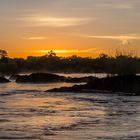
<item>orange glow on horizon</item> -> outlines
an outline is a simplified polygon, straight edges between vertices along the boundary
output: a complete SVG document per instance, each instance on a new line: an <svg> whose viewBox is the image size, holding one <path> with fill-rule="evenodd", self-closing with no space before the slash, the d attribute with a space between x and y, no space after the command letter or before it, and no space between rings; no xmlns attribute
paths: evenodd
<svg viewBox="0 0 140 140"><path fill-rule="evenodd" d="M98 51L82 50L53 50L56 54L57 56L64 57L68 57L74 55L76 55L82 57L95 57L99 56L99 54L103 53L102 51ZM17 52L15 52L14 51L7 53L9 54L8 56L12 58L27 58L29 56L42 56L47 54L50 50L38 50L34 51L35 50L31 51Z"/></svg>

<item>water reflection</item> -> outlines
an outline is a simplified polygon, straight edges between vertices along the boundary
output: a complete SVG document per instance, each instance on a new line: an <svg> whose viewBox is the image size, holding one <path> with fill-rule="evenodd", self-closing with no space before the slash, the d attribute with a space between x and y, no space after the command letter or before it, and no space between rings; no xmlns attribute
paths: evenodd
<svg viewBox="0 0 140 140"><path fill-rule="evenodd" d="M24 84L8 83L10 84L0 85L0 97L0 139L36 139L59 140L75 140L73 139L82 140L101 140L116 140L125 139L130 140L134 139L139 140L140 138L140 97L131 96L131 97L126 96L110 95L97 94L85 93L78 94L72 93L48 93L43 91L54 87L58 87L63 85L72 86L69 84L64 83L48 84L42 84L38 85L32 84Z"/></svg>

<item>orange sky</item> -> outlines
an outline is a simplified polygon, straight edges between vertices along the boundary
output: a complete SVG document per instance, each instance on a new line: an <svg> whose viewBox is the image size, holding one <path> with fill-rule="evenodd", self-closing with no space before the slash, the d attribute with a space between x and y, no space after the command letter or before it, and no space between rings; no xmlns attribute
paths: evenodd
<svg viewBox="0 0 140 140"><path fill-rule="evenodd" d="M57 55L63 56L67 56L74 55L95 57L102 53L107 53L111 55L117 50L120 49L128 51L132 51L138 55L140 55L140 28L138 28L140 24L140 0L131 1L133 0L116 1L108 0L66 0L40 0L42 1L34 0L26 1L14 0L5 0L0 2L0 49L3 49L7 50L10 57L17 57L38 56L46 54L50 50L54 50Z"/></svg>

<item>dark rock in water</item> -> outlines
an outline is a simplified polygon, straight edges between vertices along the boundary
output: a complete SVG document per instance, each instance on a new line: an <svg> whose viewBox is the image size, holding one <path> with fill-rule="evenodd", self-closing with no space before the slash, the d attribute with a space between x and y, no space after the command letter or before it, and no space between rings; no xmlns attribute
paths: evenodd
<svg viewBox="0 0 140 140"><path fill-rule="evenodd" d="M0 77L0 83L6 83L11 82L9 80L3 77Z"/></svg>
<svg viewBox="0 0 140 140"><path fill-rule="evenodd" d="M87 92L102 91L117 92L134 93L137 95L140 95L140 76L130 75L126 75L128 76L120 76L110 77L99 79L98 79L91 81L84 85L76 85L72 87L61 87L63 88L49 90L49 91L58 92Z"/></svg>
<svg viewBox="0 0 140 140"><path fill-rule="evenodd" d="M88 76L86 77L74 78L68 77L66 80L66 82L75 83L86 83L92 81L96 79L99 79L97 78L92 76Z"/></svg>
<svg viewBox="0 0 140 140"><path fill-rule="evenodd" d="M83 92L84 86L86 85L75 85L71 87L63 87L51 89L46 92Z"/></svg>
<svg viewBox="0 0 140 140"><path fill-rule="evenodd" d="M132 75L128 75L124 76L117 76L113 77L103 78L99 80L89 82L86 86L87 89L92 89L103 90L114 91L112 92L116 91L123 92L139 93L140 95L140 76Z"/></svg>
<svg viewBox="0 0 140 140"><path fill-rule="evenodd" d="M21 75L18 75L14 74L16 75L11 75L9 79L11 80L15 80Z"/></svg>
<svg viewBox="0 0 140 140"><path fill-rule="evenodd" d="M79 83L92 81L96 79L97 79L97 78L90 76L89 77L75 78L60 76L55 74L45 73L32 73L34 74L19 76L21 75L15 75L11 76L12 80L14 78L16 78L16 82L19 83L43 83L58 82L64 82L75 83Z"/></svg>
<svg viewBox="0 0 140 140"><path fill-rule="evenodd" d="M64 82L65 81L65 77L54 74L46 73L32 73L34 74L26 75L25 75L17 77L16 82L19 83L42 83L57 82Z"/></svg>

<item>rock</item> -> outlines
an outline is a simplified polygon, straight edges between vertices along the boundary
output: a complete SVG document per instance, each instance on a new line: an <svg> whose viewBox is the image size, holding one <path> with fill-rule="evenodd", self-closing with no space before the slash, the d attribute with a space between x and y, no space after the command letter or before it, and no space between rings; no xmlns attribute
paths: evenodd
<svg viewBox="0 0 140 140"><path fill-rule="evenodd" d="M54 74L46 73L35 73L28 75L18 76L16 80L17 83L44 83L59 82L64 82L65 81L65 77Z"/></svg>
<svg viewBox="0 0 140 140"><path fill-rule="evenodd" d="M114 92L121 92L130 93L134 94L133 93L137 95L140 95L140 76L131 75L127 75L125 76L120 76L110 77L98 79L91 81L84 85L76 85L72 87L63 87L56 89L49 90L49 92L91 92L98 91L107 92L105 91Z"/></svg>
<svg viewBox="0 0 140 140"><path fill-rule="evenodd" d="M9 80L3 77L0 77L0 83L6 83L11 82Z"/></svg>
<svg viewBox="0 0 140 140"><path fill-rule="evenodd" d="M46 91L48 92L82 92L84 88L82 88L86 85L75 85L71 87L64 87L56 88L48 90Z"/></svg>
<svg viewBox="0 0 140 140"><path fill-rule="evenodd" d="M90 76L89 77L75 78L60 76L55 74L45 73L32 73L34 74L19 76L21 75L13 75L9 78L13 79L15 78L17 83L44 83L57 82L61 82L76 83L80 83L92 81L96 79L97 79L97 78Z"/></svg>
<svg viewBox="0 0 140 140"><path fill-rule="evenodd" d="M140 95L140 76L132 75L126 75L124 76L119 76L111 77L103 78L99 80L100 79L93 81L92 81L88 83L87 82L86 88L89 89L105 90L111 91L115 92L113 91L124 92L139 93Z"/></svg>
<svg viewBox="0 0 140 140"><path fill-rule="evenodd" d="M11 75L9 79L11 80L15 80L21 75L18 75L14 74L16 75Z"/></svg>
<svg viewBox="0 0 140 140"><path fill-rule="evenodd" d="M92 81L96 79L99 79L97 78L92 76L88 76L86 77L74 78L68 77L66 80L66 82L73 83L86 83Z"/></svg>

